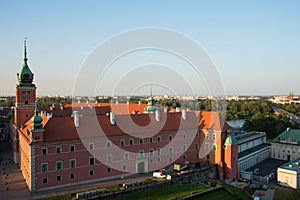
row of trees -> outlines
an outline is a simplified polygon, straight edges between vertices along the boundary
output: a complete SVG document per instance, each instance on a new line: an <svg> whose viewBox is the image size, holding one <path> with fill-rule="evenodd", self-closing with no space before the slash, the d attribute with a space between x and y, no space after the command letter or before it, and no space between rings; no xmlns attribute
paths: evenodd
<svg viewBox="0 0 300 200"><path fill-rule="evenodd" d="M289 127L292 128L299 128L299 126L290 122L288 118L284 115L280 115L271 114L267 115L261 115L250 118L252 119L247 119L244 124L243 127L245 131L260 131L265 132L267 133L267 137L268 139L272 139L276 137L285 130Z"/></svg>
<svg viewBox="0 0 300 200"><path fill-rule="evenodd" d="M276 105L279 107L289 112L297 115L300 116L300 104L298 103L291 103L289 104L282 104Z"/></svg>

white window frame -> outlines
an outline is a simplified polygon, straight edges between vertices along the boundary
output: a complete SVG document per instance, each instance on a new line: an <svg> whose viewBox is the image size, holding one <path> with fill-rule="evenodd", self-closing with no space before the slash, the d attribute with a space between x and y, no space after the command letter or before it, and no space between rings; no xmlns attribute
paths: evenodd
<svg viewBox="0 0 300 200"><path fill-rule="evenodd" d="M47 184L48 184L49 180L48 182L48 177L43 177L42 180L42 184ZM47 180L46 183L44 183L45 178Z"/></svg>
<svg viewBox="0 0 300 200"><path fill-rule="evenodd" d="M210 133L208 131L205 135L205 139L208 140L210 139Z"/></svg>
<svg viewBox="0 0 300 200"><path fill-rule="evenodd" d="M76 159L70 159L70 163L68 164L70 164L69 168L72 169L76 168ZM71 165L72 161L74 161L74 167L72 167L72 163Z"/></svg>
<svg viewBox="0 0 300 200"><path fill-rule="evenodd" d="M42 163L41 164L41 171L42 173L47 172L48 172L48 162L44 162ZM44 172L43 168L43 164L44 165L46 166L46 170Z"/></svg>
<svg viewBox="0 0 300 200"><path fill-rule="evenodd" d="M154 149L152 148L150 149L149 150L149 155L150 157L154 156Z"/></svg>
<svg viewBox="0 0 300 200"><path fill-rule="evenodd" d="M144 150L139 150L139 154L138 157L140 158L144 158L145 157L145 153Z"/></svg>
<svg viewBox="0 0 300 200"><path fill-rule="evenodd" d="M108 162L106 163L111 163L113 161L113 157L112 154L108 154L107 157L106 161Z"/></svg>
<svg viewBox="0 0 300 200"><path fill-rule="evenodd" d="M41 150L41 155L47 155L48 153L48 148L47 147L43 147ZM43 152L45 149L46 153L44 154Z"/></svg>
<svg viewBox="0 0 300 200"><path fill-rule="evenodd" d="M125 146L125 140L123 139L120 140L120 145L121 147Z"/></svg>
<svg viewBox="0 0 300 200"><path fill-rule="evenodd" d="M161 136L158 136L157 138L157 142L161 142Z"/></svg>
<svg viewBox="0 0 300 200"><path fill-rule="evenodd" d="M56 152L57 154L62 153L62 147L60 146L56 146ZM58 151L59 148L59 153Z"/></svg>
<svg viewBox="0 0 300 200"><path fill-rule="evenodd" d="M187 150L186 144L185 143L182 147L183 152L186 152Z"/></svg>
<svg viewBox="0 0 300 200"><path fill-rule="evenodd" d="M127 152L124 152L124 160L129 160L130 159L130 155L129 152L125 151Z"/></svg>
<svg viewBox="0 0 300 200"><path fill-rule="evenodd" d="M70 145L69 150L70 152L74 152L76 151L75 145ZM74 147L74 150L72 151L72 149L71 151L72 147Z"/></svg>
<svg viewBox="0 0 300 200"><path fill-rule="evenodd" d="M61 160L57 161L56 162L55 168L56 170L57 171L63 170L63 161ZM58 169L58 163L61 163L61 169Z"/></svg>
<svg viewBox="0 0 300 200"><path fill-rule="evenodd" d="M216 141L217 137L216 133L212 133L212 137L214 141L215 139Z"/></svg>
<svg viewBox="0 0 300 200"><path fill-rule="evenodd" d="M210 143L205 143L205 150L210 151Z"/></svg>
<svg viewBox="0 0 300 200"><path fill-rule="evenodd" d="M92 150L94 149L94 143L89 143L89 149Z"/></svg>
<svg viewBox="0 0 300 200"><path fill-rule="evenodd" d="M157 148L157 156L160 156L161 154L161 149L159 148Z"/></svg>
<svg viewBox="0 0 300 200"><path fill-rule="evenodd" d="M106 148L111 148L112 144L111 141L107 141L106 144Z"/></svg>
<svg viewBox="0 0 300 200"><path fill-rule="evenodd" d="M93 157L89 157L89 166L91 166L95 165L95 158ZM93 159L93 164L91 164L91 159Z"/></svg>
<svg viewBox="0 0 300 200"><path fill-rule="evenodd" d="M171 145L169 148L169 154L173 154L173 147Z"/></svg>
<svg viewBox="0 0 300 200"><path fill-rule="evenodd" d="M56 177L56 182L62 182L62 175L57 175ZM60 177L60 180L58 180L57 181L58 177Z"/></svg>

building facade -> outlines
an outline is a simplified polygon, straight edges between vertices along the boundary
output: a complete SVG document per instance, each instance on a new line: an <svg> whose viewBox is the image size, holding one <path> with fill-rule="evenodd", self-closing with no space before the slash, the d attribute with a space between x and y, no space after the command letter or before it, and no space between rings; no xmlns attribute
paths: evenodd
<svg viewBox="0 0 300 200"><path fill-rule="evenodd" d="M300 130L287 128L287 129L274 139L271 142L271 150L272 148L271 156L272 158L282 160L292 161L297 159L300 158Z"/></svg>
<svg viewBox="0 0 300 200"><path fill-rule="evenodd" d="M258 132L252 131L254 132L244 133L236 136L237 141L238 145L238 154L239 152L238 159L238 166L239 170L245 170L261 162L270 157L271 150L270 145L266 143L266 133L264 132Z"/></svg>
<svg viewBox="0 0 300 200"><path fill-rule="evenodd" d="M11 121L11 139L13 147L14 161L19 165L30 191L40 191L62 187L95 182L122 176L126 176L136 173L142 173L156 170L174 164L188 161L192 163L201 162L208 162L217 165L221 179L228 179L232 180L238 178L238 145L227 131L230 127L218 112L195 112L183 110L173 112L154 106L154 97L150 96L148 105L128 104L118 104L76 103L69 105L53 105L49 108L38 109L36 105L36 87L33 83L33 74L27 65L26 44L25 44L24 64L17 75L18 81L16 88L16 101Z"/></svg>
<svg viewBox="0 0 300 200"><path fill-rule="evenodd" d="M277 169L277 178L278 184L282 185L283 186L290 187L296 189L300 189L300 159L298 159L283 165Z"/></svg>

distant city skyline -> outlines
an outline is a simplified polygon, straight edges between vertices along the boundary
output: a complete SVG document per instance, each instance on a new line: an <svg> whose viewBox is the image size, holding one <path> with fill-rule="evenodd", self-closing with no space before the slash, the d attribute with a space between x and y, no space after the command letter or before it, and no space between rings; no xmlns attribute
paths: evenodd
<svg viewBox="0 0 300 200"><path fill-rule="evenodd" d="M78 72L87 57L100 43L121 32L138 28L149 27L156 27L174 30L186 35L194 40L204 48L214 63L222 79L226 95L287 95L291 90L296 95L300 94L300 80L299 76L300 58L300 27L298 26L300 18L299 8L300 2L296 1L256 1L243 2L235 1L198 1L153 1L149 2L131 1L111 1L107 2L95 1L53 1L49 2L31 1L2 1L0 8L1 41L0 54L0 64L1 68L0 79L0 96L15 95L16 74L23 65L23 39L27 36L28 64L34 75L34 82L37 86L37 96L55 95L72 95L74 83ZM184 94L184 89L178 84L179 95L197 95L202 96L209 95L208 90L196 89L193 94ZM179 62L173 60L167 63L180 70L186 71L186 66ZM173 94L154 85L154 95ZM143 61L150 62L149 57L136 54L130 58L138 57ZM140 94L149 94L149 86L139 90ZM110 95L110 89L104 88L103 93L96 93L96 95ZM170 55L159 54L165 59L173 59ZM115 73L112 73L111 80L118 81ZM203 80L199 80L199 88L203 87ZM142 70L137 76L144 77ZM150 52L151 56L155 57L156 53ZM127 65L132 64L126 59ZM182 77L186 79L194 79L189 77ZM86 92L82 90L82 95Z"/></svg>

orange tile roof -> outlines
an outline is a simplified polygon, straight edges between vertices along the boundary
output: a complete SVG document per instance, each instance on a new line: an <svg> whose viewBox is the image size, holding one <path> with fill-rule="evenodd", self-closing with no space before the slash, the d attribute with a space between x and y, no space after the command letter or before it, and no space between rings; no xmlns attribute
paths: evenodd
<svg viewBox="0 0 300 200"><path fill-rule="evenodd" d="M53 118L47 118L47 116L42 115L43 121L42 123L45 130L44 135L44 141L46 142L66 140L75 139L79 139L79 137L97 137L101 131L107 136L115 136L128 135L125 133L129 133L132 135L139 134L152 134L158 130L161 132L176 131L179 129L201 128L200 129L224 131L231 128L220 114L216 112L199 112L187 111L187 119L183 121L181 112L167 112L169 113L160 112L160 120L158 123L155 118L155 114L124 114L129 107L129 111L143 108L146 104L141 105L135 104L131 104L131 106L124 107L124 104L114 104L111 109L120 113L115 115L115 120L116 124L112 125L110 121L110 116L106 114L109 110L107 105L101 105L100 107L88 108L89 107L82 109L78 107L74 108L74 110L78 110L81 115L79 121L80 127L76 129L72 115L72 108L68 106L64 107L64 110L56 109L52 110L53 114ZM28 120L20 131L27 137L26 131L31 128L32 119ZM81 133L79 136L78 131Z"/></svg>
<svg viewBox="0 0 300 200"><path fill-rule="evenodd" d="M206 112L200 112L200 127L201 129L205 129L210 130L208 129L215 130L224 131L232 128L224 119L220 113L216 112L210 112L204 111Z"/></svg>

